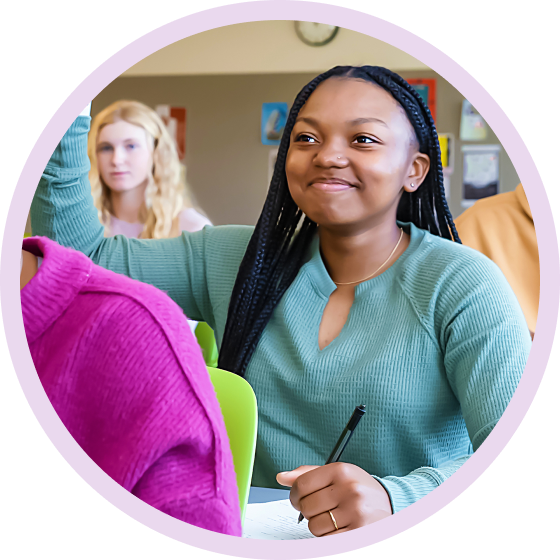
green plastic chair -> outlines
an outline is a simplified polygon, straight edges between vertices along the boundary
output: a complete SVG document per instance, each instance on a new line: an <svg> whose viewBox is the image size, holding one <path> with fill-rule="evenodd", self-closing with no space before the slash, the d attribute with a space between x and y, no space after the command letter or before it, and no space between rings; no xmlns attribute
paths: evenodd
<svg viewBox="0 0 560 560"><path fill-rule="evenodd" d="M199 322L195 330L195 335L202 352L206 365L210 367L217 367L218 363L218 351L213 330L211 328L206 322Z"/></svg>
<svg viewBox="0 0 560 560"><path fill-rule="evenodd" d="M220 369L208 367L208 371L220 405L231 449L236 476L241 514L241 521L244 522L245 512L248 499L253 469L256 444L258 415L256 397L249 383L242 377Z"/></svg>

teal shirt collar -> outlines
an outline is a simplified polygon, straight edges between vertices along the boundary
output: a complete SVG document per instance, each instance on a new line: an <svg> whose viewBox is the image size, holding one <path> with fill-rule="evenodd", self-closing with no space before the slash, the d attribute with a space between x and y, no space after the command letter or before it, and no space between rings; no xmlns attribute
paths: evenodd
<svg viewBox="0 0 560 560"><path fill-rule="evenodd" d="M395 276L402 268L411 254L413 254L427 233L426 231L418 228L413 223L407 223L397 222L404 231L410 235L410 243L406 250L392 266L377 276L356 286L355 295L357 297L377 286L382 286L392 282ZM312 243L310 249L310 259L304 267L317 291L328 299L336 287L329 274L324 264L321 254L319 237L317 234Z"/></svg>

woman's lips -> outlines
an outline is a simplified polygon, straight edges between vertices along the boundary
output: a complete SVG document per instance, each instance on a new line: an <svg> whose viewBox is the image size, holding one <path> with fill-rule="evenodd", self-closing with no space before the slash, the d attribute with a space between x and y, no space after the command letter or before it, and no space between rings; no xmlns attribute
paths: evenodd
<svg viewBox="0 0 560 560"><path fill-rule="evenodd" d="M324 192L336 192L345 191L354 188L351 184L342 182L330 182L316 181L318 182L313 182L310 186Z"/></svg>
<svg viewBox="0 0 560 560"><path fill-rule="evenodd" d="M111 176L116 177L120 177L130 174L127 172L113 172L112 171Z"/></svg>

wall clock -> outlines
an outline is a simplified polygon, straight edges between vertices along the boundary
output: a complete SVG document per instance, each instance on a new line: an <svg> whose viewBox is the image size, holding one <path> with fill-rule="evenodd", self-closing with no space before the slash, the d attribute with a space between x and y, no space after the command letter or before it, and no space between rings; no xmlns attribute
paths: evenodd
<svg viewBox="0 0 560 560"><path fill-rule="evenodd" d="M298 36L305 44L316 47L325 45L332 41L336 35L339 29L339 27L332 25L312 22L300 21L295 22L295 29Z"/></svg>

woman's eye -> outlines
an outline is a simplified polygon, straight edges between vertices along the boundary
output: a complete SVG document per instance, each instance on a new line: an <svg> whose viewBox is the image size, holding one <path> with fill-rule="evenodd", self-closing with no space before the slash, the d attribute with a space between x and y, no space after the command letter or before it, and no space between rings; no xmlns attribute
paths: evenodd
<svg viewBox="0 0 560 560"><path fill-rule="evenodd" d="M357 143L366 144L376 143L376 142L373 138L361 135L357 137L356 137L354 141Z"/></svg>
<svg viewBox="0 0 560 560"><path fill-rule="evenodd" d="M132 149L134 149L138 146L135 144L129 144L128 143L127 148Z"/></svg>
<svg viewBox="0 0 560 560"><path fill-rule="evenodd" d="M111 146L101 146L98 151L105 152L113 151Z"/></svg>
<svg viewBox="0 0 560 560"><path fill-rule="evenodd" d="M297 136L296 141L300 142L313 143L317 141L312 137L306 134L301 134Z"/></svg>

